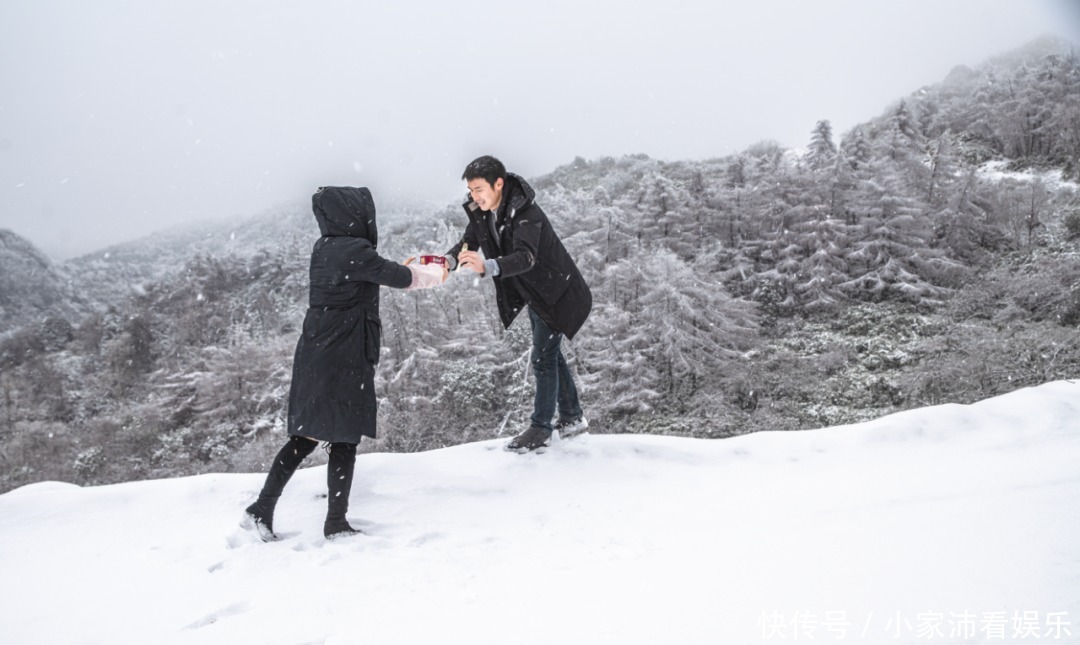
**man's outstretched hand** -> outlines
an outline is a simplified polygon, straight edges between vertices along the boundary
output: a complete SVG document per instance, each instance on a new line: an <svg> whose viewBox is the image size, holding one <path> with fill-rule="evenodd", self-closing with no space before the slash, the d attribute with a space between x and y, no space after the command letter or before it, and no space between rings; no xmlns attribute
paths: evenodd
<svg viewBox="0 0 1080 645"><path fill-rule="evenodd" d="M485 272L484 261L476 251L463 251L458 255L459 267L462 268L466 268L483 275Z"/></svg>

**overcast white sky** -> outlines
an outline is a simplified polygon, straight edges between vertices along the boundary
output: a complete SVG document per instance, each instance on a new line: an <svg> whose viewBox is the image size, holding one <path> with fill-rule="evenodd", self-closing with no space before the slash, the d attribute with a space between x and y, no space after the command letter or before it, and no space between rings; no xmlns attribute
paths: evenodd
<svg viewBox="0 0 1080 645"><path fill-rule="evenodd" d="M957 64L974 65L1050 32L1077 41L1077 3L1070 0L742 0L455 2L409 0L209 1L0 1L0 225L28 238L55 259L63 259L194 219L246 216L282 202L306 201L319 184L370 185L378 205L396 198L446 204L463 196L462 169L473 157L491 152L523 176L539 175L574 159L642 152L663 159L701 159L735 152L763 138L804 146L817 119L831 119L837 136L920 86L940 81Z"/></svg>

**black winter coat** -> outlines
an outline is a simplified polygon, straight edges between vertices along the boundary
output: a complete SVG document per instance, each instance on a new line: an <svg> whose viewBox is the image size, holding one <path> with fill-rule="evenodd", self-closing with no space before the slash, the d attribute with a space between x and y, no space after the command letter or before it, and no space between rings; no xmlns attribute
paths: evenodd
<svg viewBox="0 0 1080 645"><path fill-rule="evenodd" d="M379 285L402 288L412 285L412 273L408 267L382 258L376 253L377 233L374 202L368 188L326 187L312 197L313 209L322 236L315 244L311 255L309 305L295 353L289 401L288 433L329 442L359 443L362 436L375 437L377 405L373 376L380 352L381 324L379 313Z"/></svg>
<svg viewBox="0 0 1080 645"><path fill-rule="evenodd" d="M465 242L471 250L481 249L486 258L496 258L501 273L493 278L498 308L504 327L508 328L525 305L531 306L548 326L572 339L585 322L591 310L592 300L591 292L573 260L554 231L546 215L534 201L535 192L523 178L509 172L504 182L503 197L496 218L496 232L499 237L499 246L495 244L486 214L468 195L463 205L469 220L463 238L447 254L456 258Z"/></svg>

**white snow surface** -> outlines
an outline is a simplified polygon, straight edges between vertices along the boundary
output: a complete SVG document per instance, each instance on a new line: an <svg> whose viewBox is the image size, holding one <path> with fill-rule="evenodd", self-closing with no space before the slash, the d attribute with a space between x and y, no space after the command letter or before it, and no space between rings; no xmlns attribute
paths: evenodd
<svg viewBox="0 0 1080 645"><path fill-rule="evenodd" d="M1076 182L1065 179L1062 169L1042 170L1028 169L1020 171L1007 171L1008 161L1004 160L994 160L984 163L979 169L980 175L996 183L1006 179L1010 179L1022 182L1029 183L1040 181L1052 192L1059 192L1063 190L1080 190L1080 186Z"/></svg>
<svg viewBox="0 0 1080 645"><path fill-rule="evenodd" d="M243 508L255 498L265 474L220 474L84 488L62 483L34 484L0 495L0 643L368 643L676 643L849 642L1024 642L1017 629L1036 625L1043 642L1077 642L1080 629L1080 383L1055 382L970 405L947 405L905 412L867 423L802 432L760 433L720 441L633 435L587 435L555 444L545 455L512 455L494 440L417 454L363 454L358 457L349 518L368 534L327 543L320 534L325 508L325 466L299 470L278 505L274 528L289 538L266 545L238 526Z"/></svg>

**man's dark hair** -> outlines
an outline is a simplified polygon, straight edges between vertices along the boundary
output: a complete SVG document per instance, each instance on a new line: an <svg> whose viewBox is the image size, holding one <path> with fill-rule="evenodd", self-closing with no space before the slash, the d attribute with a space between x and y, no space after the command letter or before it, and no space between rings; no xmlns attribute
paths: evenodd
<svg viewBox="0 0 1080 645"><path fill-rule="evenodd" d="M463 174L462 179L466 181L471 181L477 178L483 178L489 185L494 186L496 180L506 178L506 169L502 162L490 155L485 155L474 160L467 165Z"/></svg>

